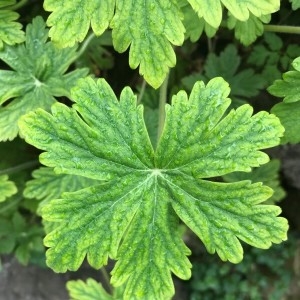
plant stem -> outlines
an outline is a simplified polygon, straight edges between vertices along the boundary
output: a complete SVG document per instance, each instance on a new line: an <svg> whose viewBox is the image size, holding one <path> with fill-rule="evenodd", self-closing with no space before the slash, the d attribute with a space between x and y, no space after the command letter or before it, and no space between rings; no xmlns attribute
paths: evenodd
<svg viewBox="0 0 300 300"><path fill-rule="evenodd" d="M110 293L113 295L113 291L114 293L112 286L111 287L109 276L104 266L103 268L102 266L101 271L102 275L106 284L108 288Z"/></svg>
<svg viewBox="0 0 300 300"><path fill-rule="evenodd" d="M22 7L27 4L28 0L22 0L20 1L14 5L12 5L8 8L11 10L16 10Z"/></svg>
<svg viewBox="0 0 300 300"><path fill-rule="evenodd" d="M146 81L144 80L143 80L141 88L137 101L137 105L140 104L144 94L146 85Z"/></svg>
<svg viewBox="0 0 300 300"><path fill-rule="evenodd" d="M77 59L84 53L89 44L95 36L94 32L93 34L92 32L83 43L79 50L78 50L76 58Z"/></svg>
<svg viewBox="0 0 300 300"><path fill-rule="evenodd" d="M39 164L39 161L37 160L33 160L13 167L2 170L0 170L0 175L7 174L15 173L26 169L30 168Z"/></svg>
<svg viewBox="0 0 300 300"><path fill-rule="evenodd" d="M281 33L299 34L300 34L300 28L299 26L295 26L277 25L264 25L264 31L274 32Z"/></svg>
<svg viewBox="0 0 300 300"><path fill-rule="evenodd" d="M163 130L165 119L165 105L167 101L167 90L168 84L169 74L168 74L160 88L159 95L159 117L158 124L157 141L157 145L158 143L160 138Z"/></svg>

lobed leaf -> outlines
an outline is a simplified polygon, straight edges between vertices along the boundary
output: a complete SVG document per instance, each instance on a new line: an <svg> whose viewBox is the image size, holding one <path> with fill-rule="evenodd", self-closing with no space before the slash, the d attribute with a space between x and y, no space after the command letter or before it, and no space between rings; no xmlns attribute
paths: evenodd
<svg viewBox="0 0 300 300"><path fill-rule="evenodd" d="M22 30L22 25L15 21L19 18L19 14L11 10L10 11L10 6L15 4L17 2L14 0L5 0L7 1L2 1L2 3L0 3L0 50L3 48L4 44L11 45L17 44L23 42L25 38L24 33Z"/></svg>
<svg viewBox="0 0 300 300"><path fill-rule="evenodd" d="M175 0L158 0L146 2L142 0L118 0L116 3L116 11L111 24L112 29L113 43L116 50L123 53L130 45L129 58L129 64L131 68L136 68L140 66L139 73L143 75L146 81L155 88L159 87L165 79L170 67L174 67L176 62L176 57L172 45L181 45L184 40L184 28L181 19L182 17L178 6Z"/></svg>
<svg viewBox="0 0 300 300"><path fill-rule="evenodd" d="M14 182L8 180L8 176L6 175L1 175L0 178L0 202L2 202L6 200L6 198L11 196L17 193L17 188Z"/></svg>
<svg viewBox="0 0 300 300"><path fill-rule="evenodd" d="M300 100L299 90L300 78L300 57L297 57L292 63L293 68L294 66L295 71L289 71L283 74L283 79L281 80L276 80L268 89L269 92L273 95L279 97L284 97L283 101L286 103L290 103L295 102Z"/></svg>
<svg viewBox="0 0 300 300"><path fill-rule="evenodd" d="M111 300L116 299L107 293L101 284L90 278L88 278L86 282L85 282L81 280L76 280L68 281L66 286L68 290L71 300L93 300L97 299L106 300Z"/></svg>
<svg viewBox="0 0 300 300"><path fill-rule="evenodd" d="M33 171L32 175L34 179L30 180L26 182L26 186L22 194L27 198L35 198L44 200L40 203L39 207L41 207L53 199L58 198L65 192L77 191L78 190L88 186L93 185L94 181L88 178L80 176L64 174L57 174L50 168L42 167L38 169Z"/></svg>
<svg viewBox="0 0 300 300"><path fill-rule="evenodd" d="M281 140L281 144L283 144L290 143L295 144L300 142L300 121L299 123L300 117L300 101L296 101L298 102L286 103L285 102L276 104L271 110L271 112L275 114L280 120L285 129L285 133L282 139Z"/></svg>
<svg viewBox="0 0 300 300"><path fill-rule="evenodd" d="M217 28L220 26L222 19L222 5L224 5L228 10L236 19L240 21L244 21L248 20L251 14L258 17L276 12L280 6L280 0L211 0L207 1L195 0L188 0L188 1L196 12L198 13L199 17L203 17L207 23L209 23L212 27Z"/></svg>
<svg viewBox="0 0 300 300"><path fill-rule="evenodd" d="M111 281L114 286L125 286L123 299L170 299L174 293L172 273L183 279L189 279L191 265L187 257L190 253L180 236L179 224L180 219L195 232L210 253L218 252L221 259L239 263L243 255L240 240L265 249L286 239L287 221L279 216L281 210L277 206L259 204L272 195L271 189L258 183L252 184L248 181L233 183L218 183L202 179L226 174L233 171L247 171L268 161L268 156L259 150L277 145L284 130L276 117L265 112L261 112L253 116L251 106L245 105L222 116L230 103L228 84L221 78L212 79L205 87L203 82L196 83L189 98L183 90L173 97L171 105L166 106L166 121L162 136L154 153L144 123L142 106L136 104L136 99L129 87L123 90L119 102L107 83L103 79L95 80L87 78L79 81L71 96L76 103L71 109L60 103L53 106L51 114L40 109L21 118L19 124L26 141L45 151L40 157L42 163L55 169L58 173L78 175L97 180L98 184L73 192L63 194L60 199L54 199L42 208L42 217L59 225L45 237L48 265L56 271L77 270L86 256L89 263L96 268L100 268L111 258L117 260Z"/></svg>
<svg viewBox="0 0 300 300"><path fill-rule="evenodd" d="M264 33L264 29L263 25L270 22L271 18L270 14L257 17L251 14L250 14L248 19L245 21L241 21L231 15L230 14L227 23L227 25L229 29L234 29L235 31L235 38L239 40L243 45L248 46L253 43L256 39Z"/></svg>
<svg viewBox="0 0 300 300"><path fill-rule="evenodd" d="M74 46L76 42L82 42L86 36L91 26L96 35L101 35L108 26L113 16L115 7L115 0L74 0L44 0L44 9L47 11L52 12L48 18L47 25L52 27L50 28L49 35L54 43L60 47L67 47Z"/></svg>
<svg viewBox="0 0 300 300"><path fill-rule="evenodd" d="M80 69L64 74L76 57L76 48L59 50L55 48L51 42L47 42L48 31L45 27L45 23L41 17L37 17L26 28L26 39L25 43L14 47L6 45L0 53L0 57L12 70L0 70L0 105L0 131L1 141L12 140L18 135L19 129L17 123L19 118L26 113L39 107L47 109L56 101L55 97L64 96L69 96L69 91L78 78L85 76L87 73L87 69ZM7 105L6 101L10 101Z"/></svg>

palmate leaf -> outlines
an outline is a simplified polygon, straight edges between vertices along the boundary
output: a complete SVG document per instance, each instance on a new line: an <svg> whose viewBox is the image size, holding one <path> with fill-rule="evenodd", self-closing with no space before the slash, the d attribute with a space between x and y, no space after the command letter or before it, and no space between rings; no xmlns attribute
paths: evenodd
<svg viewBox="0 0 300 300"><path fill-rule="evenodd" d="M1 202L5 201L7 197L9 197L13 195L17 192L17 188L14 182L8 180L8 176L6 175L1 175L0 178L0 202Z"/></svg>
<svg viewBox="0 0 300 300"><path fill-rule="evenodd" d="M19 14L11 10L10 11L10 6L15 4L17 0L7 0L5 1L0 1L0 51L3 47L4 43L9 44L7 45L12 45L23 42L25 40L25 36L23 31L22 30L22 25L15 21L19 18Z"/></svg>
<svg viewBox="0 0 300 300"><path fill-rule="evenodd" d="M19 118L26 113L39 107L47 109L56 101L54 97L63 96L69 96L69 90L75 83L78 78L87 75L87 69L80 69L64 74L76 57L76 48L59 50L55 48L51 42L47 42L48 31L45 27L45 23L41 17L37 17L26 28L26 39L25 43L14 47L6 45L0 53L0 59L14 70L0 70L0 141L13 140L17 135L19 130L17 124ZM7 100L11 102L6 104Z"/></svg>
<svg viewBox="0 0 300 300"><path fill-rule="evenodd" d="M181 45L184 40L184 29L181 19L181 14L176 0L158 0L154 1L132 0L75 0L45 0L44 5L46 10L52 12L48 18L47 23L51 27L49 34L53 42L61 47L72 46L78 41L82 42L91 26L96 35L101 35L109 25L112 29L113 45L118 52L125 52L130 45L129 58L129 64L131 68L136 68L140 66L139 72L149 84L156 88L161 85L169 70L169 68L174 66L176 62L176 58L172 45Z"/></svg>
<svg viewBox="0 0 300 300"><path fill-rule="evenodd" d="M267 89L271 94L278 97L283 97L283 102L275 105L272 109L272 112L276 114L280 119L282 123L285 128L285 134L282 140L282 143L298 143L300 140L300 96L299 92L300 78L300 56L293 61L292 65L295 70L284 73L282 80L277 80Z"/></svg>
<svg viewBox="0 0 300 300"><path fill-rule="evenodd" d="M72 90L72 98L77 103L71 108L59 103L53 105L51 114L41 109L28 114L20 120L19 124L26 141L45 151L40 157L41 162L59 173L78 175L102 181L96 185L71 193L64 193L61 198L50 201L42 210L43 218L61 224L45 238L45 245L50 248L47 252L47 264L57 272L78 269L85 257L93 267L99 268L106 264L109 257L117 260L111 279L112 285L119 286L126 284L123 299L169 299L174 293L171 272L183 279L189 278L191 265L186 256L191 253L181 239L179 227L180 219L196 233L210 253L217 252L222 260L229 260L236 263L242 259L243 251L239 239L259 248L267 248L286 239L287 221L278 216L281 211L279 207L259 204L272 195L272 190L260 183L251 184L249 180L233 183L220 183L207 180L207 178L226 174L235 171L247 171L269 161L268 156L259 150L277 145L284 130L275 116L262 111L252 117L252 108L247 104L222 117L230 102L228 85L222 78L215 78L205 86L203 82L196 83L189 98L183 90L173 97L171 105L166 105L166 123L156 151L152 148L143 119L143 107L136 105L136 98L130 88L124 88L118 101L108 84L102 78L97 81L87 78L79 81L77 87Z"/></svg>
<svg viewBox="0 0 300 300"><path fill-rule="evenodd" d="M211 0L207 1L197 0L187 0L198 14L199 16L204 18L206 22L210 24L213 27L218 28L221 23L222 19L222 5L224 5L228 10L237 20L244 21L248 20L250 16L250 13L257 17L259 17L276 12L280 6L280 0Z"/></svg>

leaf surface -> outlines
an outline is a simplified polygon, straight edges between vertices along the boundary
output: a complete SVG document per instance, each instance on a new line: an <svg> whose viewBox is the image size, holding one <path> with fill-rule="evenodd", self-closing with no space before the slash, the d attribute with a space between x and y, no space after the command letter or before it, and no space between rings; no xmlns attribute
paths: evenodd
<svg viewBox="0 0 300 300"><path fill-rule="evenodd" d="M222 6L224 5L228 10L236 19L241 21L245 21L249 19L250 13L257 17L261 17L261 16L276 12L280 6L280 0L210 0L206 1L196 0L188 0L188 1L196 12L198 13L199 17L203 17L207 23L208 23L213 27L218 28L221 23L222 19Z"/></svg>
<svg viewBox="0 0 300 300"><path fill-rule="evenodd" d="M280 161L275 159L274 159L267 163L268 164L263 165L258 168L253 169L253 171L249 173L243 172L235 172L228 174L223 177L226 182L233 182L245 180L251 180L252 183L261 182L272 188L274 192L271 198L267 200L270 204L282 200L285 196L285 192L280 185L279 179Z"/></svg>
<svg viewBox="0 0 300 300"><path fill-rule="evenodd" d="M11 10L10 11L10 6L16 4L16 0L5 0L7 1L2 1L0 4L0 51L3 47L5 43L9 45L12 45L23 42L25 38L24 33L22 30L22 25L15 21L19 18L19 14Z"/></svg>
<svg viewBox="0 0 300 300"><path fill-rule="evenodd" d="M85 282L81 280L76 280L68 281L66 286L67 286L71 300L93 300L97 299L106 300L110 300L117 299L112 296L108 294L102 286L101 284L90 278L88 278L86 282Z"/></svg>
<svg viewBox="0 0 300 300"><path fill-rule="evenodd" d="M77 87L72 89L72 99L77 103L71 108L57 103L52 108L51 114L41 109L26 115L19 122L22 133L28 142L45 151L40 157L42 163L53 168L58 173L78 175L97 180L98 184L70 193L64 193L60 199L54 199L43 207L42 214L45 219L60 225L45 238L45 245L50 248L47 252L47 263L56 271L77 270L86 256L92 267L100 268L111 258L117 260L111 281L114 286L125 285L124 299L170 299L174 293L171 272L183 279L189 279L191 265L186 256L191 253L181 238L179 223L181 219L202 241L210 253L217 252L222 260L229 260L236 263L242 259L243 253L239 239L259 248L267 248L286 239L287 221L279 216L281 210L277 206L259 204L272 195L271 189L258 183L252 184L248 181L233 183L218 183L205 179L237 171L249 171L254 167L268 162L268 156L259 150L277 145L284 131L276 117L263 111L252 116L252 109L248 104L223 116L230 103L228 85L222 78L215 78L205 86L203 82L196 83L189 97L182 91L172 98L172 105L166 105L166 124L155 152L152 147L143 119L143 107L136 104L136 98L130 88L124 88L119 101L109 86L102 78L97 81L88 78L78 81Z"/></svg>
<svg viewBox="0 0 300 300"><path fill-rule="evenodd" d="M25 43L17 46L6 46L0 53L0 57L12 70L0 70L0 105L0 131L1 141L12 140L17 136L19 131L17 123L19 118L27 112L40 107L47 109L56 101L55 97L64 96L69 96L70 89L74 84L78 78L85 76L87 73L87 69L80 69L64 74L76 57L76 48L59 50L54 47L51 42L47 42L48 31L45 27L45 23L41 17L37 17L26 28L26 39ZM6 105L7 100L11 102Z"/></svg>

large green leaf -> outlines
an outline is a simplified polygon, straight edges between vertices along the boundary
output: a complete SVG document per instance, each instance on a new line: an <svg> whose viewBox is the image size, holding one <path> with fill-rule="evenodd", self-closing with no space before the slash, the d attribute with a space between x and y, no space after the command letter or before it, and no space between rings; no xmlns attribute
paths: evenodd
<svg viewBox="0 0 300 300"><path fill-rule="evenodd" d="M10 11L10 6L15 4L17 0L8 0L4 1L1 1L0 4L0 51L3 47L4 43L5 43L9 45L14 45L14 44L23 42L25 38L24 33L21 29L22 29L22 25L15 21L19 18L19 14L11 10Z"/></svg>
<svg viewBox="0 0 300 300"><path fill-rule="evenodd" d="M268 156L259 150L277 145L284 130L275 116L264 111L252 116L253 109L247 104L222 116L230 104L228 84L222 78L215 78L205 86L203 82L196 83L189 98L183 90L173 97L171 105L166 105L166 124L155 152L152 148L143 119L143 107L136 104L136 98L130 88L124 88L118 101L108 84L102 78L97 81L87 78L79 81L77 87L72 90L72 99L77 103L71 108L59 103L52 106L52 114L40 109L28 114L20 120L19 124L26 141L45 151L40 157L41 162L59 173L78 175L98 180L99 184L71 193L64 193L61 198L50 201L42 210L43 217L50 221L58 222L59 226L45 237L45 245L50 248L47 252L47 264L56 271L77 270L86 256L92 267L99 268L107 263L109 257L117 260L111 279L112 285L119 286L126 284L123 299L169 299L174 293L171 272L183 279L189 279L191 265L186 256L191 252L182 241L179 226L180 219L195 232L210 253L217 252L222 259L237 263L243 258L243 252L240 240L260 248L267 248L286 239L287 221L279 216L281 210L277 206L259 204L271 196L273 190L259 183L251 184L249 180L233 183L220 183L211 181L206 178L227 174L234 171L249 171L253 168L269 161Z"/></svg>
<svg viewBox="0 0 300 300"><path fill-rule="evenodd" d="M76 57L76 48L59 50L55 48L51 42L47 42L48 31L45 27L45 23L41 17L37 17L26 28L26 39L25 43L17 46L5 46L0 53L0 57L12 70L0 70L0 141L13 140L17 135L19 130L17 124L18 119L27 112L40 107L47 109L55 102L55 97L62 96L69 96L69 90L75 83L77 79L86 75L87 69L80 69L64 74ZM4 103L10 101L8 104Z"/></svg>
<svg viewBox="0 0 300 300"><path fill-rule="evenodd" d="M222 19L222 5L224 5L228 10L237 20L244 21L248 20L251 12L254 16L259 17L272 13L276 12L280 6L280 0L209 0L205 1L199 0L187 0L198 14L199 16L204 18L206 22L210 24L213 27L218 28L221 23Z"/></svg>

